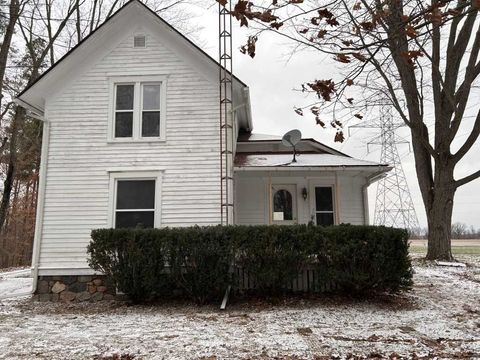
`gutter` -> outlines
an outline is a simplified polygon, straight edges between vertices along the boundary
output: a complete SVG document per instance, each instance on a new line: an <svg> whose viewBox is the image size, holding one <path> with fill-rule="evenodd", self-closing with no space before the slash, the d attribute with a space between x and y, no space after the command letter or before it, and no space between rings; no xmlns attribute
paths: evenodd
<svg viewBox="0 0 480 360"><path fill-rule="evenodd" d="M358 166L245 166L239 167L235 166L234 171L244 172L257 171L310 171L314 170L329 171L380 171L382 174L387 171L391 170L391 167L385 166L363 166ZM379 175L378 172L375 172L372 177Z"/></svg>
<svg viewBox="0 0 480 360"><path fill-rule="evenodd" d="M39 180L39 186L37 204L36 218L32 259L32 268L31 266L33 280L31 294L36 292L38 281L39 266L40 248L42 236L45 198L46 180L46 173L48 160L50 129L50 123L44 117L42 141L41 158Z"/></svg>
<svg viewBox="0 0 480 360"><path fill-rule="evenodd" d="M43 121L45 121L44 112L40 109L24 101L17 97L14 100L15 103L20 106L27 110L27 115L36 119Z"/></svg>

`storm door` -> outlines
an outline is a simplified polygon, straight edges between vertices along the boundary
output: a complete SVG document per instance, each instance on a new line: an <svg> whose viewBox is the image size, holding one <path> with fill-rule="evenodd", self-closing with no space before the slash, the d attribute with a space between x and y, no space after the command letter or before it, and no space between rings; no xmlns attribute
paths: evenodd
<svg viewBox="0 0 480 360"><path fill-rule="evenodd" d="M332 186L315 186L314 197L315 206L313 215L313 219L316 225L326 226L335 225L334 202L334 195Z"/></svg>

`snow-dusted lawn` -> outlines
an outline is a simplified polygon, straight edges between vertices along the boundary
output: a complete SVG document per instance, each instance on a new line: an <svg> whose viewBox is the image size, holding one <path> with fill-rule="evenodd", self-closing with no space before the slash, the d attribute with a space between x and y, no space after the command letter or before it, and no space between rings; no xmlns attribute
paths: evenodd
<svg viewBox="0 0 480 360"><path fill-rule="evenodd" d="M263 302L235 303L222 313L217 307L197 307L188 305L164 305L141 307L112 302L97 304L69 304L35 303L24 297L0 301L0 359L90 359L115 358L114 354L137 359L225 359L267 359L271 358L310 359L348 358L349 354L371 358L387 357L397 355L407 358L458 358L469 359L480 358L480 274L479 259L469 258L478 265L465 268L449 268L423 265L416 261L415 285L413 291L396 297L386 297L374 301L339 299L287 300L274 305ZM0 280L0 294L5 281Z"/></svg>
<svg viewBox="0 0 480 360"><path fill-rule="evenodd" d="M17 268L19 269L13 269L6 272L0 271L0 301L4 298L17 294L26 294L31 292L32 282L31 273L30 269Z"/></svg>

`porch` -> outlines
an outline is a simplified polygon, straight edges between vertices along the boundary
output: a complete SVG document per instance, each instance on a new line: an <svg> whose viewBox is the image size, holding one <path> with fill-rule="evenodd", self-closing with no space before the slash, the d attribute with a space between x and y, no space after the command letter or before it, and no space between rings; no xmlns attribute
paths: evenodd
<svg viewBox="0 0 480 360"><path fill-rule="evenodd" d="M265 154L259 155L237 154L234 175L234 223L242 225L311 223L324 226L348 223L355 225L369 224L367 187L391 168L387 166L346 157L323 154L305 154L299 155L296 162L284 162L292 159L290 154Z"/></svg>

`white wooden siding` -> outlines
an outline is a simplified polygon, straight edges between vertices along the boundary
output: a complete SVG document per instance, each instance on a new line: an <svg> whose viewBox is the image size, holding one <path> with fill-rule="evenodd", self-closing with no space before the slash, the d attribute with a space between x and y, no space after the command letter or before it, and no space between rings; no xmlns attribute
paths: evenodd
<svg viewBox="0 0 480 360"><path fill-rule="evenodd" d="M363 186L366 182L366 178L362 176L348 176L343 174L338 176L338 187L337 192L339 195L338 203L339 211L339 223L349 223L353 225L361 225L365 224L365 219L363 197Z"/></svg>
<svg viewBox="0 0 480 360"><path fill-rule="evenodd" d="M87 268L86 247L90 240L91 229L107 227L108 223L109 203L109 168L162 170L164 174L160 197L162 205L161 226L209 225L219 223L219 163L218 86L204 77L147 32L147 48L133 48L133 34L139 31L133 28L131 33L110 53L67 87L56 98L46 100L46 119L51 123L43 225L40 252L40 275L48 269L68 269ZM108 78L118 75L168 75L166 129L166 142L107 143L107 128L109 101Z"/></svg>
<svg viewBox="0 0 480 360"><path fill-rule="evenodd" d="M266 224L268 221L268 205L266 195L266 183L264 179L260 177L252 177L238 176L235 177L235 210L235 223L239 225L257 225Z"/></svg>

